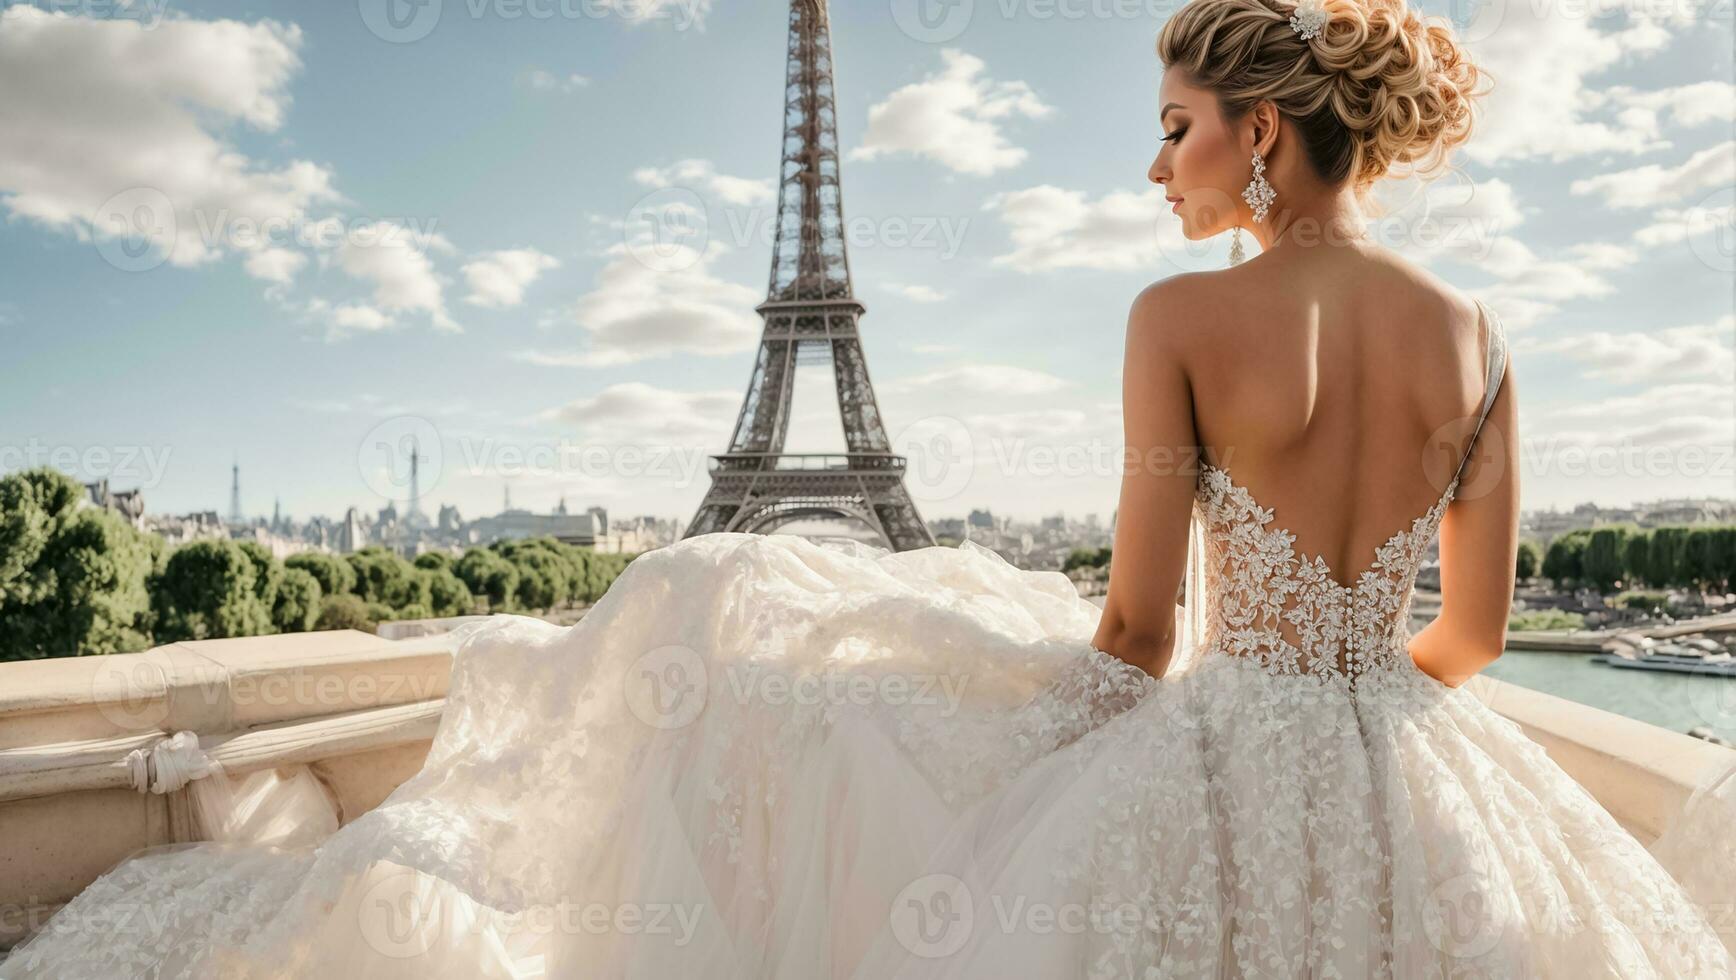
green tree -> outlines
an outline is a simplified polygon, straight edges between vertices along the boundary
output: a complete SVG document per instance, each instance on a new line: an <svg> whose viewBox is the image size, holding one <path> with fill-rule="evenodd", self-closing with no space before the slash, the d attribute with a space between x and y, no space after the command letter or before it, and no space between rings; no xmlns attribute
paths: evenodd
<svg viewBox="0 0 1736 980"><path fill-rule="evenodd" d="M1696 587L1714 588L1724 580L1723 557L1720 553L1719 535L1716 528L1708 526L1695 526L1688 529L1684 545L1681 573L1685 585Z"/></svg>
<svg viewBox="0 0 1736 980"><path fill-rule="evenodd" d="M1108 563L1110 548L1096 548L1082 547L1072 549L1065 560L1061 570L1066 572L1083 567L1102 568Z"/></svg>
<svg viewBox="0 0 1736 980"><path fill-rule="evenodd" d="M315 629L320 630L354 629L369 633L375 632L378 623L369 615L367 604L359 597L350 593L324 596L321 601Z"/></svg>
<svg viewBox="0 0 1736 980"><path fill-rule="evenodd" d="M473 611L474 599L470 589L449 567L443 565L437 568L420 567L418 571L427 581L429 588L431 615L443 617L469 614Z"/></svg>
<svg viewBox="0 0 1736 980"><path fill-rule="evenodd" d="M1723 590L1728 591L1736 584L1736 526L1726 525L1714 528L1711 532L1714 537L1711 560L1715 580Z"/></svg>
<svg viewBox="0 0 1736 980"><path fill-rule="evenodd" d="M1581 559L1584 578L1602 593L1610 593L1623 576L1628 528L1623 526L1605 526L1592 529Z"/></svg>
<svg viewBox="0 0 1736 980"><path fill-rule="evenodd" d="M1631 586L1637 583L1650 581L1647 577L1650 567L1648 551L1651 543L1651 532L1632 528L1626 539L1622 561L1624 581Z"/></svg>
<svg viewBox="0 0 1736 980"><path fill-rule="evenodd" d="M278 631L284 633L306 632L314 629L320 613L323 594L318 580L308 571L298 568L284 568L272 612L272 621Z"/></svg>
<svg viewBox="0 0 1736 980"><path fill-rule="evenodd" d="M12 474L0 479L0 604L32 604L51 594L56 586L51 569L41 566L40 561L52 537L70 519L83 493L82 487L70 477L51 468L43 467Z"/></svg>
<svg viewBox="0 0 1736 980"><path fill-rule="evenodd" d="M1531 580L1537 576L1543 560L1540 549L1536 542L1529 540L1522 540L1518 546L1516 556L1516 577L1521 581Z"/></svg>
<svg viewBox="0 0 1736 980"><path fill-rule="evenodd" d="M489 545L517 569L519 576L514 598L523 609L547 610L576 596L577 570L572 561L562 550L564 546L551 537L544 537L498 541Z"/></svg>
<svg viewBox="0 0 1736 980"><path fill-rule="evenodd" d="M0 661L139 651L151 646L148 581L162 550L162 539L140 533L118 515L102 509L79 506L84 489L70 477L48 467L0 477Z"/></svg>
<svg viewBox="0 0 1736 980"><path fill-rule="evenodd" d="M1542 575L1561 587L1583 580L1585 574L1582 562L1585 549L1590 533L1588 529L1576 529L1558 536L1551 541L1545 553L1541 568Z"/></svg>
<svg viewBox="0 0 1736 980"><path fill-rule="evenodd" d="M1517 631L1544 630L1572 630L1584 628L1584 618L1582 614L1560 610L1548 609L1511 613L1509 621L1509 629Z"/></svg>
<svg viewBox="0 0 1736 980"><path fill-rule="evenodd" d="M1685 586L1690 583L1684 580L1685 562L1688 528L1683 526L1667 526L1651 529L1647 551L1647 569L1643 577L1651 585L1656 587Z"/></svg>
<svg viewBox="0 0 1736 980"><path fill-rule="evenodd" d="M202 539L174 549L151 588L157 642L260 635L272 631L271 608L261 601L256 580L256 561L239 543L226 539Z"/></svg>
<svg viewBox="0 0 1736 980"><path fill-rule="evenodd" d="M583 548L581 552L587 556L590 569L583 595L579 598L586 603L594 603L602 597L636 557L636 554L600 553Z"/></svg>
<svg viewBox="0 0 1736 980"><path fill-rule="evenodd" d="M396 553L382 546L374 545L345 556L356 574L356 583L353 591L365 601L383 606L393 614L386 619L413 618L407 613L418 613L424 617L432 604L428 582L411 563Z"/></svg>
<svg viewBox="0 0 1736 980"><path fill-rule="evenodd" d="M285 570L281 562L257 541L245 540L237 542L254 566L253 588L256 596L265 609L274 611L278 603L278 594L282 584ZM273 628L267 632L278 632L273 619Z"/></svg>
<svg viewBox="0 0 1736 980"><path fill-rule="evenodd" d="M20 571L0 590L0 636L0 661L135 652L151 646L151 603L145 587L163 545L160 539L138 531L119 515L97 508L78 508L75 497L58 491L40 495L23 486L26 481L41 487L57 479L76 486L72 478L50 470L45 483L5 476L18 484L8 491L0 488L0 526L37 527L48 532L42 548L30 548L36 559L23 566L0 557L0 565ZM69 499L76 503L60 513L31 515L13 509L44 502L63 507Z"/></svg>
<svg viewBox="0 0 1736 980"><path fill-rule="evenodd" d="M286 569L300 569L312 575L320 585L322 596L328 597L354 592L356 583L356 574L350 563L338 556L327 553L310 551L289 555L283 562Z"/></svg>
<svg viewBox="0 0 1736 980"><path fill-rule="evenodd" d="M494 550L478 547L467 550L456 565L456 574L467 586L473 595L484 598L492 612L507 612L515 609L514 598L517 591L519 575L517 568Z"/></svg>

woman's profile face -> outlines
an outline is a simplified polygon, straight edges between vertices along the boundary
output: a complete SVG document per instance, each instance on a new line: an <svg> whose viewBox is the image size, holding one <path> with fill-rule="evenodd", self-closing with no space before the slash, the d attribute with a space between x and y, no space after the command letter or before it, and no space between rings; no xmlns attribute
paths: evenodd
<svg viewBox="0 0 1736 980"><path fill-rule="evenodd" d="M1237 223L1237 211L1244 210L1239 191L1251 180L1251 153L1243 154L1236 135L1223 121L1216 93L1193 86L1185 70L1173 67L1163 73L1159 95L1161 148L1148 173L1149 179L1162 186L1187 240L1206 239L1229 229Z"/></svg>

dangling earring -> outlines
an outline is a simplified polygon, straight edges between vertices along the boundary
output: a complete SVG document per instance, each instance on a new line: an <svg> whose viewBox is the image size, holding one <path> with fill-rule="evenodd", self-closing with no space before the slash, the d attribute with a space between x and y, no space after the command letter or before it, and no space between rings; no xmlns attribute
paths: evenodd
<svg viewBox="0 0 1736 980"><path fill-rule="evenodd" d="M1263 221L1270 205L1275 198L1275 190L1264 177L1265 163L1257 148L1252 155L1253 177L1249 184L1242 193L1243 198L1253 209L1253 217L1256 222Z"/></svg>
<svg viewBox="0 0 1736 980"><path fill-rule="evenodd" d="M1252 155L1253 178L1242 193L1242 197L1252 207L1254 221L1262 221L1275 197L1275 191L1270 183L1264 178L1265 162L1257 148ZM1241 228L1239 224L1233 231L1232 244L1230 252L1230 265L1236 265L1243 261L1245 257L1240 238Z"/></svg>

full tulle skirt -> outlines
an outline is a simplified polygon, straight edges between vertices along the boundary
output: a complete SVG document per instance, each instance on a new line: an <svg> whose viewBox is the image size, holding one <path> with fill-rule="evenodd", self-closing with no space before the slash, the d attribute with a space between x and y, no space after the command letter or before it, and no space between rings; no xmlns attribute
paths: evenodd
<svg viewBox="0 0 1736 980"><path fill-rule="evenodd" d="M1497 977L1730 978L1736 971L1717 918L1735 879L1685 868L1693 853L1662 864L1520 730L1465 688L1447 688L1409 664L1356 676L1285 675L1213 648L1183 651L1177 668L1156 680L1089 647L1100 612L1061 573L1022 571L976 544L896 553L775 536L712 533L639 557L581 622L565 629L523 616L497 616L461 630L446 709L423 769L379 806L315 843L294 846L182 845L140 853L94 883L0 966L0 977L582 977L878 980L882 978Z"/></svg>

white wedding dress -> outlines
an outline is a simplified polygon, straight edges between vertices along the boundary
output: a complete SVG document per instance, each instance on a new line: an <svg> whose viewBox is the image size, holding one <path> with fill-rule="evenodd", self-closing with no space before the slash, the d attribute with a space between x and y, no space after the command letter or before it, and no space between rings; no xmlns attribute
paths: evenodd
<svg viewBox="0 0 1736 980"><path fill-rule="evenodd" d="M1736 890L1729 826L1702 827L1669 867L1626 831L1509 719L1420 672L1405 651L1410 585L1459 481L1377 551L1352 588L1340 584L1223 469L1206 466L1198 482L1189 643L1159 680L1090 647L1100 613L1061 573L1022 571L975 544L900 552L726 532L695 537L637 558L583 621L569 628L503 615L463 629L444 716L423 769L378 807L316 843L293 847L206 844L145 851L95 882L0 966L0 977L518 977L775 980L958 978L1731 978L1734 965L1710 911ZM1485 414L1506 361L1500 331L1492 328Z"/></svg>

